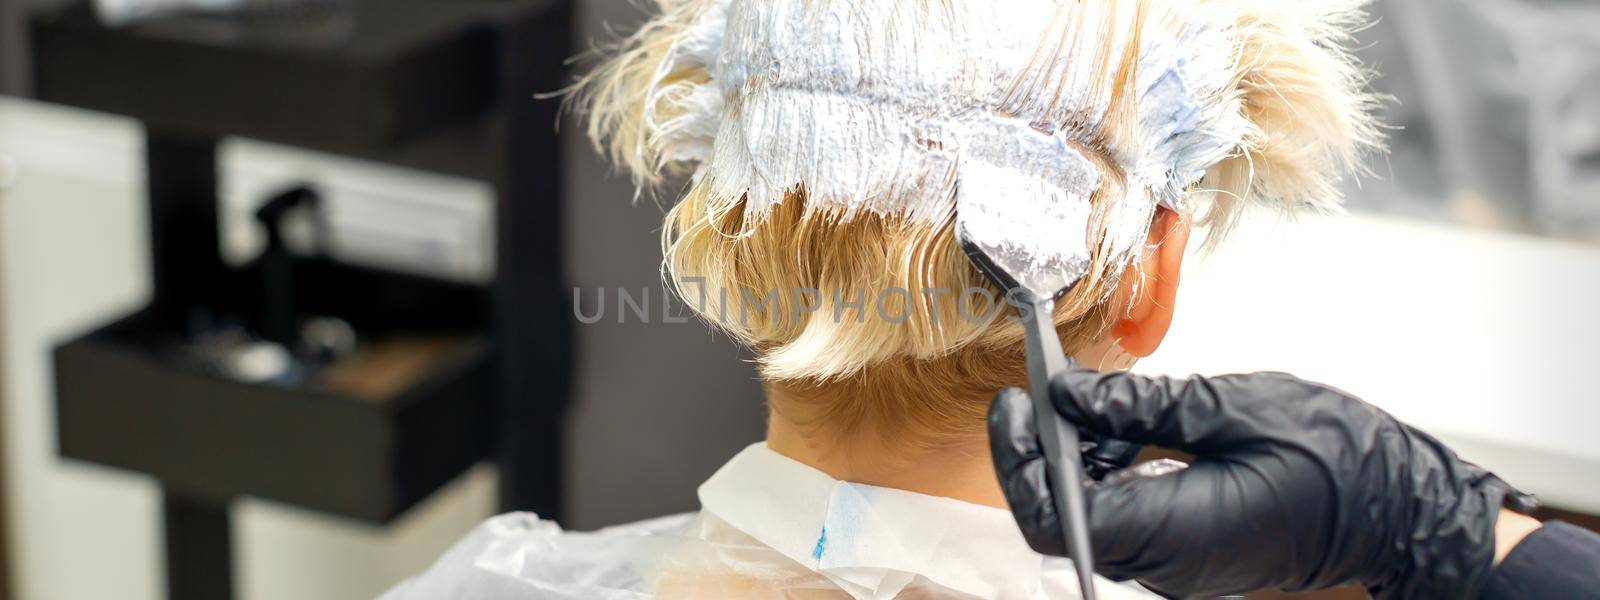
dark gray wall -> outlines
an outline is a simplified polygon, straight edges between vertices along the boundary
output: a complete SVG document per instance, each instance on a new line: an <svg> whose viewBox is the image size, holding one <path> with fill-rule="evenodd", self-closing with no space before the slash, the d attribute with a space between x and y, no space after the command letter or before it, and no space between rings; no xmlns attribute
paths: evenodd
<svg viewBox="0 0 1600 600"><path fill-rule="evenodd" d="M28 39L23 24L24 12L42 7L60 5L74 0L0 0L0 94L9 94L27 96L31 89L31 80L26 67L28 59L27 45Z"/></svg>
<svg viewBox="0 0 1600 600"><path fill-rule="evenodd" d="M17 0L0 0L0 94L13 94L20 93L20 83L22 39L19 20L16 11Z"/></svg>
<svg viewBox="0 0 1600 600"><path fill-rule="evenodd" d="M609 305L601 323L575 326L576 377L566 456L568 527L585 529L698 508L694 488L740 448L763 437L765 413L759 383L747 355L697 321L675 324L662 322L660 304L664 290L661 279L659 236L664 208L645 196L635 205L633 188L625 177L611 176L611 170L582 139L580 125L570 120L562 128L567 159L566 200L566 262L569 284L583 290L585 314L592 314L597 289L604 288ZM575 41L582 48L612 39L601 25L609 24L617 31L630 32L642 14L635 4L626 0L579 0ZM650 324L629 315L627 323L617 323L616 288L627 288L637 298L648 288L652 305Z"/></svg>

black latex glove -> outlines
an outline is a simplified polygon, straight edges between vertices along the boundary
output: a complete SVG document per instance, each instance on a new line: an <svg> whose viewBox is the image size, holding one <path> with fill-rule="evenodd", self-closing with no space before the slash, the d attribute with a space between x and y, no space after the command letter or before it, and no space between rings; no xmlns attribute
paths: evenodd
<svg viewBox="0 0 1600 600"><path fill-rule="evenodd" d="M1492 474L1463 461L1438 440L1343 392L1278 373L1178 380L1146 378L1129 374L1074 371L1059 376L1052 391L1057 411L1081 428L1110 438L1180 450L1197 456L1189 468L1161 475L1139 474L1140 467L1087 487L1087 505L1097 572L1117 580L1134 579L1169 596L1218 595L1266 589L1309 591L1358 581L1378 598L1466 598L1477 594L1492 566L1494 527L1503 502L1513 509L1532 510L1534 501ZM1040 452L1032 403L1024 391L1013 389L999 393L988 417L991 446L1001 484L1024 535L1035 551L1066 555Z"/></svg>

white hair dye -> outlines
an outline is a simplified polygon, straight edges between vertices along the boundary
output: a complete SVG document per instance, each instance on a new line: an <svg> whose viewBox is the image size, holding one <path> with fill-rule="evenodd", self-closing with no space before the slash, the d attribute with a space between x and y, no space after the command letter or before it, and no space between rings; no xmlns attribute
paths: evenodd
<svg viewBox="0 0 1600 600"><path fill-rule="evenodd" d="M1227 14L1187 2L1153 3L1140 31L1132 31L1135 1L1080 4L1070 0L906 2L901 0L725 0L707 5L676 41L658 77L686 67L705 71L706 82L657 88L647 107L665 102L687 108L667 123L645 116L659 146L673 150L661 160L694 163L715 197L744 197L746 214L757 218L792 192L804 191L808 212L825 211L846 218L865 212L937 222L958 211L968 236L1017 271L1019 282L1035 289L1060 289L1084 276L1090 265L1091 198L1105 182L1091 155L1114 166L1125 180L1124 208L1108 213L1106 248L1125 252L1138 246L1155 204L1178 209L1186 192L1212 166L1230 156L1252 128L1226 94L1232 71ZM1096 54L1121 55L1137 34L1138 44L1133 125L1106 135L1102 121L1111 101L1110 70L1094 66ZM1105 19L1104 10L1119 11L1111 18L1131 25L1088 36L1070 20Z"/></svg>

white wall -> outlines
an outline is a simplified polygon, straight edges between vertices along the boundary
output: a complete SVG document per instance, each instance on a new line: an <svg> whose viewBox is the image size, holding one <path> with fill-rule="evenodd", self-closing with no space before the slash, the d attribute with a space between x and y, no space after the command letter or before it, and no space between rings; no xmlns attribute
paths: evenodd
<svg viewBox="0 0 1600 600"><path fill-rule="evenodd" d="M1352 216L1302 219L1295 223L1260 217L1247 222L1214 256L1190 257L1180 291L1175 324L1162 351L1139 366L1139 371L1170 374L1284 371L1346 389L1441 437L1460 452L1557 506L1600 514L1600 339L1600 246L1390 217Z"/></svg>
<svg viewBox="0 0 1600 600"><path fill-rule="evenodd" d="M10 519L14 581L21 598L87 598L119 593L135 599L155 598L160 584L153 578L155 531L151 516L160 509L151 485L144 479L61 463L54 455L54 421L48 352L52 341L119 309L133 306L147 290L142 285L145 260L131 249L142 242L137 228L143 217L134 201L139 179L128 158L137 132L125 122L75 119L53 113L37 113L10 102L0 103L0 153L13 157L20 170L0 209L0 258L6 278L0 327L5 333L5 433ZM60 130L60 136L36 139L23 130L45 127Z"/></svg>

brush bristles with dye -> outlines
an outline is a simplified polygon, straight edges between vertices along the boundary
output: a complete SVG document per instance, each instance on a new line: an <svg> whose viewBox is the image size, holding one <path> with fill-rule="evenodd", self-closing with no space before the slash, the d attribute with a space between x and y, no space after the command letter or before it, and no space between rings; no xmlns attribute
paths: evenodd
<svg viewBox="0 0 1600 600"><path fill-rule="evenodd" d="M590 114L589 135L644 186L680 168L692 174L692 184L667 231L669 267L705 270L716 265L673 265L672 260L707 254L682 247L698 228L737 238L758 230L783 202L800 202L797 219L835 224L873 218L946 231L958 210L986 241L1030 260L1041 283L1093 281L1087 302L1101 302L1141 245L1157 206L1196 211L1223 229L1244 202L1331 210L1339 205L1334 180L1355 168L1361 152L1379 141L1362 72L1344 48L1365 0L943 0L658 0L662 12L621 45L620 53L581 83L575 103ZM718 323L748 341L777 351L795 341L801 327L790 323L776 339L742 325ZM978 335L937 330L910 355L943 352ZM904 279L950 279L925 272L938 249L926 248L899 267ZM848 361L820 371L859 370L866 362ZM799 367L783 373L817 374Z"/></svg>

